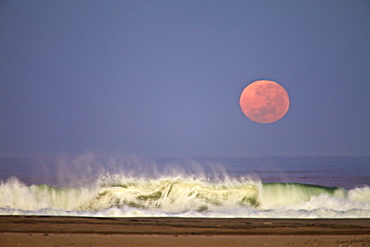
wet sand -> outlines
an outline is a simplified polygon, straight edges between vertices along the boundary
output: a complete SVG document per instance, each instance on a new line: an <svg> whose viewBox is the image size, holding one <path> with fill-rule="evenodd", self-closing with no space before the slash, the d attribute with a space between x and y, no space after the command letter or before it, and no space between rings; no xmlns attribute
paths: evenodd
<svg viewBox="0 0 370 247"><path fill-rule="evenodd" d="M0 246L155 246L278 246L370 246L370 219L259 219L235 218L107 218L30 216L0 216Z"/></svg>

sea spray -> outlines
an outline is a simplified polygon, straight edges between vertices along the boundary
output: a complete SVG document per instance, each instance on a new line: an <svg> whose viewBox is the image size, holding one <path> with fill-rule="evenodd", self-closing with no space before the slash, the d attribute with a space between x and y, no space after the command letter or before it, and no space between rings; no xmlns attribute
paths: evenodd
<svg viewBox="0 0 370 247"><path fill-rule="evenodd" d="M331 159L325 169L318 170L311 158L307 160L307 165L299 170L290 162L290 169L281 169L286 176L276 171L291 160L275 158L261 160L269 164L269 170L261 168L260 159L226 159L219 163L217 159L157 158L155 162L151 159L142 159L135 156L112 156L102 157L90 153L76 157L68 156L49 159L43 163L42 169L50 169L50 171L40 173L49 175L33 177L37 172L38 166L30 165L32 172L29 180L24 180L25 168L24 159L15 171L22 171L22 180L5 174L12 174L10 170L3 174L0 185L0 215L58 215L108 217L134 217L138 216L175 217L207 217L302 218L370 218L370 190L368 186L368 177L363 174L349 173L345 169L338 174ZM363 172L368 170L368 159L356 159ZM299 158L292 161L300 163L307 158ZM342 159L336 159L335 162L349 162ZM285 183L291 181L296 183Z"/></svg>

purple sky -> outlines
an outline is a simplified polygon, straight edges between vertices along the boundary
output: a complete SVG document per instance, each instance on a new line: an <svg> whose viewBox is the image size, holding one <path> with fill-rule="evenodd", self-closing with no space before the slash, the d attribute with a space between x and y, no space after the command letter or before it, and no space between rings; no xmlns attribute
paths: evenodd
<svg viewBox="0 0 370 247"><path fill-rule="evenodd" d="M109 152L150 156L248 156L271 155L370 155L370 1L261 1L78 1L66 0L42 1L2 0L0 7L0 156L52 155L66 153L79 153L88 151ZM251 121L241 113L238 100L241 92L249 83L261 79L273 80L281 84L290 95L290 109L285 117L273 124L259 124Z"/></svg>

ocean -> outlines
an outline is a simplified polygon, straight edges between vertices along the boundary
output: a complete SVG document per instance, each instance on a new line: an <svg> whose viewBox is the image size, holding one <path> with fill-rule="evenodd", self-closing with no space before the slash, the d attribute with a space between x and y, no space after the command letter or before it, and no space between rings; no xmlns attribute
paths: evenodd
<svg viewBox="0 0 370 247"><path fill-rule="evenodd" d="M134 156L112 155L97 155L90 152L82 155L41 158L0 158L0 215L86 216L91 217L165 217L284 218L370 218L370 157L251 157L219 157L165 158L161 157L145 158Z"/></svg>

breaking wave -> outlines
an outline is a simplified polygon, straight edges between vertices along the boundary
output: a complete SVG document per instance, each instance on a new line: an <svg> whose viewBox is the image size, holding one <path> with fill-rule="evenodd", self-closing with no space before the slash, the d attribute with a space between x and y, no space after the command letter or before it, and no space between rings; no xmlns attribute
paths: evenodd
<svg viewBox="0 0 370 247"><path fill-rule="evenodd" d="M204 178L198 178L179 176L172 176L156 178L128 177L121 175L104 175L89 185L69 187L58 187L46 185L35 185L27 186L18 179L14 177L2 182L0 186L0 215L59 215L109 217L157 216L184 217L259 217L282 218L365 218L370 217L370 188L366 187L352 189L347 191L339 187L325 187L316 185L293 183L263 183L258 179L245 178L241 179L234 179L228 178L217 181Z"/></svg>

